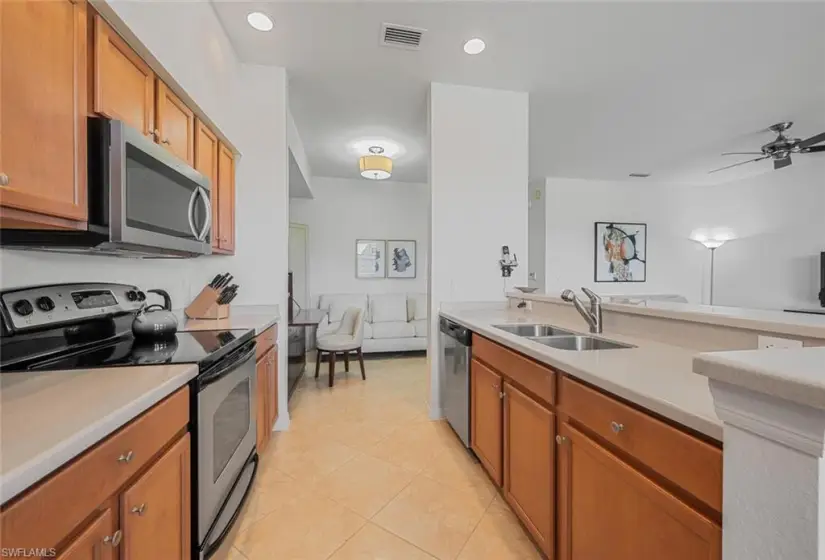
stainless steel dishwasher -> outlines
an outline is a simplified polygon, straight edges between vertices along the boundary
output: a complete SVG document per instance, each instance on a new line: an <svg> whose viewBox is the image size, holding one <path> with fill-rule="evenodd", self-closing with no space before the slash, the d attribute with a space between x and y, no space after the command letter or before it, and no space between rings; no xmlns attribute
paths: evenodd
<svg viewBox="0 0 825 560"><path fill-rule="evenodd" d="M440 373L444 413L447 420L466 447L470 447L470 390L471 332L466 328L445 318L440 318L440 340L441 352Z"/></svg>

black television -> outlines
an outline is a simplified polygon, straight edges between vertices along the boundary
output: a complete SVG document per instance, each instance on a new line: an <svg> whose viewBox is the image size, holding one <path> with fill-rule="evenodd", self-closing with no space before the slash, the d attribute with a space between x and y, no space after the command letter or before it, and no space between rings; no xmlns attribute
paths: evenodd
<svg viewBox="0 0 825 560"><path fill-rule="evenodd" d="M822 251L820 259L820 277L821 275L820 286L819 299L822 307L825 307L825 251Z"/></svg>

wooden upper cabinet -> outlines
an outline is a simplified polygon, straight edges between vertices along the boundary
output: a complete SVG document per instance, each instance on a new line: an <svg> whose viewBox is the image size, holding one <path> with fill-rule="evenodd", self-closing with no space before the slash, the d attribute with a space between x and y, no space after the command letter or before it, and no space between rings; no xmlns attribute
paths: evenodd
<svg viewBox="0 0 825 560"><path fill-rule="evenodd" d="M87 5L85 0L60 0L49 2L0 1L0 206L79 221L87 220L86 185L87 35Z"/></svg>
<svg viewBox="0 0 825 560"><path fill-rule="evenodd" d="M234 153L221 142L219 149L218 176L218 186L219 222L217 230L213 229L213 235L219 235L219 248L229 252L234 251L235 247L235 174Z"/></svg>
<svg viewBox="0 0 825 560"><path fill-rule="evenodd" d="M195 138L194 167L202 174L208 178L210 182L212 209L212 247L217 248L219 244L219 237L218 233L220 216L219 211L220 207L218 193L218 164L219 142L216 135L203 123L196 118L195 129Z"/></svg>
<svg viewBox="0 0 825 560"><path fill-rule="evenodd" d="M172 153L189 164L194 166L195 120L193 111L182 102L162 81L157 80L157 101L156 124L157 134L156 141L165 147Z"/></svg>
<svg viewBox="0 0 825 560"><path fill-rule="evenodd" d="M94 111L107 117L123 121L148 136L153 134L155 115L155 75L151 69L99 15L95 15L94 22L95 29L94 38Z"/></svg>
<svg viewBox="0 0 825 560"><path fill-rule="evenodd" d="M474 358L471 362L471 447L490 476L498 486L502 486L502 403L501 394L503 389L501 376Z"/></svg>
<svg viewBox="0 0 825 560"><path fill-rule="evenodd" d="M504 496L548 557L552 557L555 544L554 538L555 468L555 415L547 408L509 383L504 383Z"/></svg>
<svg viewBox="0 0 825 560"><path fill-rule="evenodd" d="M563 423L559 432L564 439L559 446L559 549L560 560L589 560L600 558L615 560L721 560L721 527L684 503L569 424Z"/></svg>
<svg viewBox="0 0 825 560"><path fill-rule="evenodd" d="M123 560L156 560L161 558L172 560L190 560L191 548L190 516L190 443L188 432L176 443L124 492L121 498L121 510L120 515L123 538L121 548Z"/></svg>
<svg viewBox="0 0 825 560"><path fill-rule="evenodd" d="M57 560L114 560L115 556L114 552L116 543L113 542L116 533L115 520L111 509L105 509L75 538L71 541L57 557Z"/></svg>

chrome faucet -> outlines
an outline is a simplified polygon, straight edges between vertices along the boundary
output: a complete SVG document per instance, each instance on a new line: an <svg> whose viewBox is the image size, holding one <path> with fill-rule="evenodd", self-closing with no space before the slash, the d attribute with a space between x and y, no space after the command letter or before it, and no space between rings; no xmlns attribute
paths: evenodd
<svg viewBox="0 0 825 560"><path fill-rule="evenodd" d="M596 294L587 288L583 287L581 288L590 301L590 310L588 311L580 300L572 290L567 289L562 292L561 297L564 301L572 302L577 310L589 325L591 333L602 334L602 318L601 297Z"/></svg>

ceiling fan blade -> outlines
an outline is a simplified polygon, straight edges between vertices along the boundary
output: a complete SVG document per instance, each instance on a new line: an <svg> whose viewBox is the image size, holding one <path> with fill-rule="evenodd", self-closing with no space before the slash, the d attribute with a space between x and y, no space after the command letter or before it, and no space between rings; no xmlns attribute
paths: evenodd
<svg viewBox="0 0 825 560"><path fill-rule="evenodd" d="M806 148L801 151L801 153L810 153L825 152L825 146L811 146L813 147Z"/></svg>
<svg viewBox="0 0 825 560"><path fill-rule="evenodd" d="M707 172L710 174L735 167L749 163L758 161L766 159L771 156L762 156L764 157L757 158L750 160L745 161L734 164L720 168Z"/></svg>
<svg viewBox="0 0 825 560"><path fill-rule="evenodd" d="M775 159L773 163L774 163L774 170L778 170L791 165L792 161L790 156L786 156L785 158L779 159Z"/></svg>
<svg viewBox="0 0 825 560"><path fill-rule="evenodd" d="M731 155L763 155L763 152L727 152L720 154L724 156Z"/></svg>
<svg viewBox="0 0 825 560"><path fill-rule="evenodd" d="M821 142L825 142L825 132L816 135L811 137L797 144L797 148L806 148L812 146Z"/></svg>

